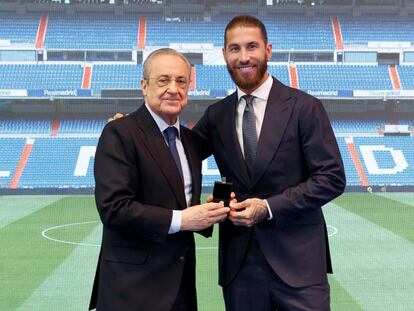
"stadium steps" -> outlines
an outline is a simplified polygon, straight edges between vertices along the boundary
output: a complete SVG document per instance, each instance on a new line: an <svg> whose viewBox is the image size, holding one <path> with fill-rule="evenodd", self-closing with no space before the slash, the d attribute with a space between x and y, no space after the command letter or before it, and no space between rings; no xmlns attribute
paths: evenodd
<svg viewBox="0 0 414 311"><path fill-rule="evenodd" d="M85 66L83 72L82 85L82 89L89 89L91 84L92 71L92 67L90 66Z"/></svg>
<svg viewBox="0 0 414 311"><path fill-rule="evenodd" d="M395 65L389 65L388 68L389 73L391 82L394 90L401 90L401 83L398 71Z"/></svg>
<svg viewBox="0 0 414 311"><path fill-rule="evenodd" d="M60 121L58 119L54 119L51 124L51 136L56 136L60 126Z"/></svg>
<svg viewBox="0 0 414 311"><path fill-rule="evenodd" d="M145 49L146 45L146 23L147 25L146 19L145 17L141 17L139 21L138 38L138 49Z"/></svg>
<svg viewBox="0 0 414 311"><path fill-rule="evenodd" d="M343 40L342 35L341 28L339 20L340 19L336 16L332 17L331 16L331 21L334 37L336 48L336 49L341 50L345 49L344 48Z"/></svg>
<svg viewBox="0 0 414 311"><path fill-rule="evenodd" d="M39 22L39 25L36 38L36 43L35 47L38 48L43 48L44 43L45 39L47 26L48 22L48 18L46 15L42 15Z"/></svg>
<svg viewBox="0 0 414 311"><path fill-rule="evenodd" d="M17 189L19 184L20 178L25 168L32 149L34 141L34 139L27 139L27 140L19 161L17 165L15 173L9 187L11 189Z"/></svg>
<svg viewBox="0 0 414 311"><path fill-rule="evenodd" d="M368 180L363 168L356 149L354 144L351 139L347 139L346 142L347 148L357 171L361 185L365 187L366 187L370 184L368 184Z"/></svg>
<svg viewBox="0 0 414 311"><path fill-rule="evenodd" d="M298 89L299 87L299 82L298 75L297 71L296 66L292 65L289 65L289 71L290 83L291 87Z"/></svg>

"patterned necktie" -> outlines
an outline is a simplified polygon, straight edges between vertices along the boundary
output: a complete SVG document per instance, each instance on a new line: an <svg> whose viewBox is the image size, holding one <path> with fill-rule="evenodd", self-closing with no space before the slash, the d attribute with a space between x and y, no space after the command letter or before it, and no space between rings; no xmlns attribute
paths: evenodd
<svg viewBox="0 0 414 311"><path fill-rule="evenodd" d="M176 142L175 139L178 135L178 132L176 128L172 126L171 126L164 130L167 139L170 151L173 157L179 171L180 175L183 181L183 175L179 154L176 146Z"/></svg>
<svg viewBox="0 0 414 311"><path fill-rule="evenodd" d="M256 120L253 105L253 101L255 97L251 95L245 95L241 97L246 101L246 105L243 116L242 130L243 136L244 155L246 164L250 175L252 177L254 163L256 154L257 143Z"/></svg>

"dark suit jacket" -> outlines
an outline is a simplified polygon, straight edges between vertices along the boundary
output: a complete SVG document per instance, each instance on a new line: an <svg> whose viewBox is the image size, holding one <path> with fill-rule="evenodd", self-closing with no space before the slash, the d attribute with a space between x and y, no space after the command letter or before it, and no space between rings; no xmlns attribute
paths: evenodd
<svg viewBox="0 0 414 311"><path fill-rule="evenodd" d="M103 226L102 246L91 299L90 308L97 306L98 311L111 310L165 311L170 309L176 298L183 272L184 262L190 265L190 277L194 286L195 256L194 240L192 232L181 232L168 235L173 210L185 209L186 203L183 184L177 168L166 143L155 122L143 104L136 112L106 125L99 140L95 158L96 204ZM199 203L201 188L201 161L197 137L187 128L181 127L180 131L183 144L190 166L192 177L192 205ZM211 231L203 233L211 236Z"/></svg>
<svg viewBox="0 0 414 311"><path fill-rule="evenodd" d="M210 148L205 155L213 153L221 174L233 182L233 189L239 202L254 197L267 199L273 215L272 221L266 220L254 228L261 248L267 260L277 275L285 282L294 288L320 283L326 279L326 273L331 271L331 266L326 228L321 207L342 193L345 186L345 178L342 160L327 114L319 100L301 91L286 86L274 79L268 100L257 149L253 178L249 178L235 129L235 118L237 102L237 94L235 93L210 106L195 127L195 131L205 139L206 147ZM241 267L247 248L251 229L240 226L234 226L229 220L220 225L219 282L224 287L233 280Z"/></svg>

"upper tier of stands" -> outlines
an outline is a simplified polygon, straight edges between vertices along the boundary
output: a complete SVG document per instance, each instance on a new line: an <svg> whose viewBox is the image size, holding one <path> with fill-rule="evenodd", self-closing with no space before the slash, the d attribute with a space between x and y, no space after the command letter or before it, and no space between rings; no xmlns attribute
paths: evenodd
<svg viewBox="0 0 414 311"><path fill-rule="evenodd" d="M334 37L331 22L331 16L312 16L312 17L284 14L286 15L280 15L274 18L267 18L263 19L263 23L265 24L267 29L269 42L273 44L273 50L281 49L290 50L288 49L302 50L306 49L313 50L333 50L335 47Z"/></svg>
<svg viewBox="0 0 414 311"><path fill-rule="evenodd" d="M137 33L139 16L122 15L122 17L106 14L79 14L69 16L65 15L49 14L49 18L45 40L45 47L49 49L114 49L112 50L124 49L131 50L137 46Z"/></svg>
<svg viewBox="0 0 414 311"><path fill-rule="evenodd" d="M49 49L102 49L129 50L137 47L139 32L139 19L145 16L126 13L120 16L106 13L79 13L72 15L53 13L44 13L48 18L44 46ZM263 21L268 30L269 42L273 43L273 49L320 50L335 50L335 43L331 15L322 15L308 16L288 14L281 14L270 17L264 17ZM153 17L146 18L145 41L147 46L167 46L172 43L209 43L219 47L223 46L223 33L229 17L218 17L210 21L173 19L169 21ZM365 44L369 41L406 41L414 43L414 20L410 17L404 17L354 16L345 15L339 17L339 23L345 45L360 44ZM9 39L15 42L35 42L41 14L19 14L11 12L2 12L0 16L0 39Z"/></svg>
<svg viewBox="0 0 414 311"><path fill-rule="evenodd" d="M29 43L34 44L39 24L40 14L30 14L20 15L15 13L7 12L0 12L0 39L7 39L14 43Z"/></svg>
<svg viewBox="0 0 414 311"><path fill-rule="evenodd" d="M369 41L405 41L414 43L414 21L412 17L394 16L365 16L365 15L356 17L346 15L339 17L344 44L346 45L365 44Z"/></svg>

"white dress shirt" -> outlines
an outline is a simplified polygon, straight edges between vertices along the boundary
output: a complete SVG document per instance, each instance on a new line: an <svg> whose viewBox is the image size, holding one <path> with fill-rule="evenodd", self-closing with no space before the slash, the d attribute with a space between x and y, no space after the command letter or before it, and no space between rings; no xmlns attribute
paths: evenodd
<svg viewBox="0 0 414 311"><path fill-rule="evenodd" d="M240 97L247 95L252 95L255 97L253 102L253 106L256 120L256 127L258 142L259 140L262 126L263 122L268 99L273 83L273 77L268 73L268 77L264 83L250 94L247 94L238 88L237 87L238 103L236 113L236 118L235 123L238 141L244 156L244 149L242 128L243 116L246 104L246 101ZM273 219L273 216L268 203L266 199L265 201L269 212L269 219Z"/></svg>
<svg viewBox="0 0 414 311"><path fill-rule="evenodd" d="M184 181L185 196L186 200L187 207L191 206L192 192L192 180L190 168L189 163L186 156L183 145L181 141L179 119L178 117L176 122L173 126L178 130L178 135L176 138L176 146L178 151L183 173ZM173 210L173 214L171 223L170 228L168 233L170 234L175 233L180 231L182 214L182 210ZM167 139L165 137L164 132L170 125L168 124L160 117L154 112L151 109L147 103L145 103L146 106L151 115L154 119L160 131L164 138L166 144L168 145Z"/></svg>

